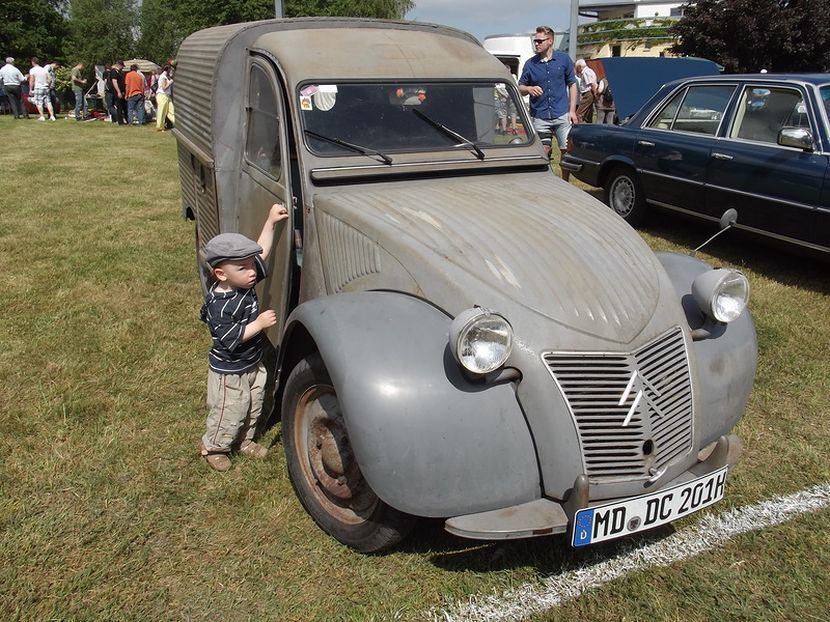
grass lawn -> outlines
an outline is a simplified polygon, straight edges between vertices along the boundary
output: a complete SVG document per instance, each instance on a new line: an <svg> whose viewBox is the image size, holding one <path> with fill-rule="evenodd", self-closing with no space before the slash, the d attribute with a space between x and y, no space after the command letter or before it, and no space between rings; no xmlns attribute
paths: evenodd
<svg viewBox="0 0 830 622"><path fill-rule="evenodd" d="M15 121L1 116L0 240L8 290L0 302L0 370L5 396L0 405L0 620L418 620L431 608L477 593L500 591L577 565L590 553L574 552L558 537L506 543L478 543L450 537L435 520L422 523L399 551L362 557L325 536L302 510L287 479L278 425L265 438L275 449L265 462L238 459L228 474L211 473L196 452L203 425L208 333L197 317L201 300L194 264L192 224L181 220L175 142L170 133L99 123ZM727 488L727 499L711 511L718 512L830 480L830 395L828 267L729 232L706 249L702 256L713 264L741 267L749 276L761 355L755 390L739 430L746 452ZM830 512L823 511L765 531L746 534L724 548L656 572L634 574L534 619L827 620L830 616ZM711 234L709 227L658 215L642 233L655 249L689 250ZM618 544L601 549L612 556Z"/></svg>

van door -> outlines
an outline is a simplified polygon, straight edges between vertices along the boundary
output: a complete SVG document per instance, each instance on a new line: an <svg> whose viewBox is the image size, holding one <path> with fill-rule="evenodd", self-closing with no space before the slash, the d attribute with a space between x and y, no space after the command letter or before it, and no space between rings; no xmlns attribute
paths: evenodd
<svg viewBox="0 0 830 622"><path fill-rule="evenodd" d="M272 65L267 59L252 55L248 61L247 91L245 95L245 144L242 157L240 182L238 196L239 231L253 240L257 240L272 203L281 202L288 208L290 218L276 225L273 248L266 263L270 277L258 287L261 309L274 309L279 322L266 333L274 345L278 344L288 310L290 295L292 268L292 224L293 216L287 137L286 111L277 75Z"/></svg>

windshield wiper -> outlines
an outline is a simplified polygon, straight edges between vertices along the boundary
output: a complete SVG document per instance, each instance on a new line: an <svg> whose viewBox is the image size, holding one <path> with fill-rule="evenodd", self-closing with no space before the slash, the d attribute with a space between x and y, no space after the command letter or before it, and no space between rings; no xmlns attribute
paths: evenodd
<svg viewBox="0 0 830 622"><path fill-rule="evenodd" d="M374 155L378 156L386 165L390 165L394 162L389 156L379 151L366 147L350 143L337 138L334 138L323 135L307 129L303 131L310 136L357 152L370 157Z"/></svg>
<svg viewBox="0 0 830 622"><path fill-rule="evenodd" d="M485 160L485 153L473 142L465 137L426 115L416 108L412 108L412 112L435 128L447 135L457 140L461 141L462 145L470 148L481 161Z"/></svg>

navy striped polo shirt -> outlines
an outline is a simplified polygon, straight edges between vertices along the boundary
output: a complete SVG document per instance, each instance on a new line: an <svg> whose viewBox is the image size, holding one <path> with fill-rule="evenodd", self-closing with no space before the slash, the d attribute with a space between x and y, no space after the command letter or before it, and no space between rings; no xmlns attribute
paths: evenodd
<svg viewBox="0 0 830 622"><path fill-rule="evenodd" d="M247 326L259 316L258 299L254 288L246 289L237 289L225 292L217 291L218 283L214 283L206 296L201 311L201 320L207 324L210 330L213 342L209 355L209 368L215 372L225 374L237 374L246 372L256 367L262 356L265 335L261 332L245 342L241 341ZM254 256L258 282L267 277L267 270L260 256Z"/></svg>

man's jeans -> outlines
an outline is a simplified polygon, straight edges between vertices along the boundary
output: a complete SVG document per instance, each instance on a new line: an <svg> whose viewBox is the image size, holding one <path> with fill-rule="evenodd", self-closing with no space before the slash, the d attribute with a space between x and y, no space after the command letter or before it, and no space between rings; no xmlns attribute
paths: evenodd
<svg viewBox="0 0 830 622"><path fill-rule="evenodd" d="M128 106L128 123L143 124L144 122L144 95L140 94L132 96L127 100Z"/></svg>
<svg viewBox="0 0 830 622"><path fill-rule="evenodd" d="M114 94L109 91L105 91L104 98L105 103L105 107L110 118L111 122L116 122L115 114L114 101Z"/></svg>
<svg viewBox="0 0 830 622"><path fill-rule="evenodd" d="M75 119L79 121L88 117L88 111L84 91L81 89L73 89L73 93L75 98L75 107L74 111Z"/></svg>

